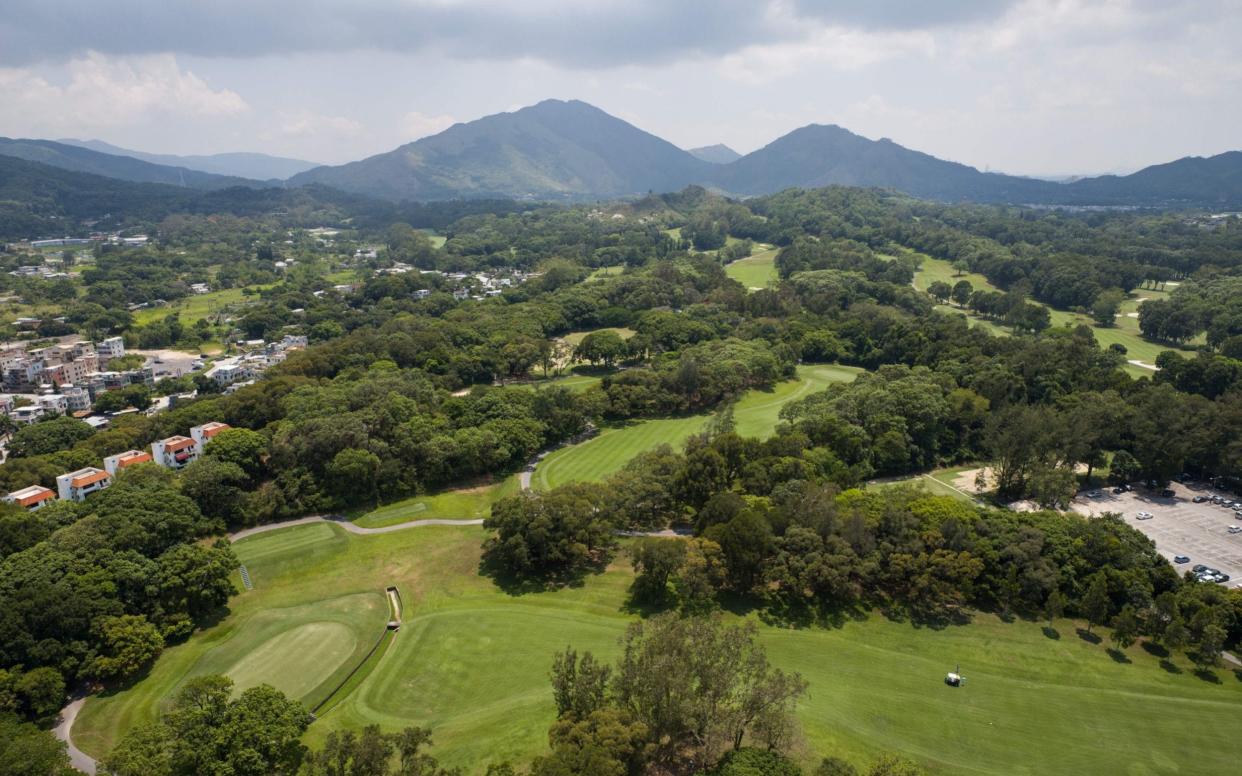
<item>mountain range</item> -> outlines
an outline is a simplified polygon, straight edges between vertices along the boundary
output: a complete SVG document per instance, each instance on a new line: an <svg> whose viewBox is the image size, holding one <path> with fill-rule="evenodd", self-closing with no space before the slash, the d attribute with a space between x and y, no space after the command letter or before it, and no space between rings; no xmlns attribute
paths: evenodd
<svg viewBox="0 0 1242 776"><path fill-rule="evenodd" d="M723 144L685 150L582 101L546 100L530 107L454 125L439 133L356 162L299 170L281 181L279 173L264 180L204 171L208 157L155 156L93 142L60 143L44 140L0 140L0 153L67 169L136 181L204 188L325 185L345 192L397 202L487 198L570 201L623 197L676 190L695 184L736 196L763 195L786 189L841 185L888 188L917 197L944 201L1042 205L1242 208L1242 152L1233 151L1206 158L1188 157L1123 176L1107 175L1060 182L986 172L904 147L888 139L872 140L831 124L801 127L742 157ZM237 155L220 155L213 170L250 171L255 175L285 172L310 163L278 157L239 160Z"/></svg>
<svg viewBox="0 0 1242 776"><path fill-rule="evenodd" d="M180 167L212 174L262 180L282 180L320 165L314 162L253 152L235 152L199 155L154 154L122 148L100 140L59 139L59 143L81 147L106 154L131 157L154 164L175 167Z"/></svg>

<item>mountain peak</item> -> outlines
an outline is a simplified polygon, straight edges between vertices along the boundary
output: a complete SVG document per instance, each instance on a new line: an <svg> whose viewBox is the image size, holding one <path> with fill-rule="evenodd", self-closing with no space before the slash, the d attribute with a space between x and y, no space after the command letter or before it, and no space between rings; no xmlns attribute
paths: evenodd
<svg viewBox="0 0 1242 776"><path fill-rule="evenodd" d="M718 143L716 144L694 148L687 150L690 154L701 160L715 164L728 164L741 158L741 155L725 144Z"/></svg>

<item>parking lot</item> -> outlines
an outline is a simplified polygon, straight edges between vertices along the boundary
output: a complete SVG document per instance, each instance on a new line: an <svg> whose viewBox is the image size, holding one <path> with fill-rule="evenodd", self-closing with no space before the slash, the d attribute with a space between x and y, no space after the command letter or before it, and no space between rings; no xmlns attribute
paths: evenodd
<svg viewBox="0 0 1242 776"><path fill-rule="evenodd" d="M1161 498L1156 493L1140 488L1121 494L1112 494L1111 488L1101 489L1102 497L1092 498L1084 493L1074 500L1072 508L1081 514L1090 515L1112 512L1121 513L1127 522L1155 541L1158 552L1170 560L1176 555L1189 556L1190 562L1176 566L1179 572L1188 571L1194 565L1203 564L1228 574L1231 578L1226 584L1231 587L1242 584L1242 533L1229 534L1226 529L1231 525L1242 525L1242 518L1229 509L1208 502L1193 504L1193 497L1219 495L1234 499L1238 497L1216 491L1204 484L1189 486L1174 483L1169 486L1176 494L1174 498ZM1150 512L1154 518L1140 521L1135 518L1138 512Z"/></svg>

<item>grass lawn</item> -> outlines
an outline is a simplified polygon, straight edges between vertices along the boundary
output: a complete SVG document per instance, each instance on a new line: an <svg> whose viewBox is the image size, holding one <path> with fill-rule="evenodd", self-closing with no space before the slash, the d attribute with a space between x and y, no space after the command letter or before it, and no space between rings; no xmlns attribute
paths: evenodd
<svg viewBox="0 0 1242 776"><path fill-rule="evenodd" d="M602 429L600 433L590 440L554 451L540 462L532 477L532 488L548 489L574 481L592 481L599 480L619 470L633 457L665 443L678 449L686 438L701 430L708 419L708 414L687 417L655 419Z"/></svg>
<svg viewBox="0 0 1242 776"><path fill-rule="evenodd" d="M740 436L763 438L772 436L779 421L779 413L783 405L824 389L830 383L852 381L863 369L855 367L822 364L818 365L802 365L798 367L796 379L778 384L768 391L752 390L743 395L733 406L735 430Z"/></svg>
<svg viewBox="0 0 1242 776"><path fill-rule="evenodd" d="M749 289L767 288L768 284L777 280L779 276L775 264L775 259L779 249L771 248L756 253L751 256L733 261L726 265L725 270L728 275Z"/></svg>
<svg viewBox="0 0 1242 776"><path fill-rule="evenodd" d="M140 325L144 325L167 316L170 312L176 312L182 324L188 326L223 310L227 307L245 302L249 298L243 294L243 288L232 288L186 297L170 305L139 310L134 313L135 322ZM265 285L256 285L247 287L256 291L270 287Z"/></svg>
<svg viewBox="0 0 1242 776"><path fill-rule="evenodd" d="M482 484L472 487L449 490L434 494L417 496L384 505L353 519L354 523L362 527L373 528L424 519L474 519L487 517L494 502L502 497L516 493L519 487L517 477L512 476L499 483Z"/></svg>
<svg viewBox="0 0 1242 776"><path fill-rule="evenodd" d="M1215 683L1198 678L1186 657L1174 654L1165 665L1138 645L1128 649L1123 663L1076 635L1074 623L1059 620L1051 639L1038 624L977 615L971 625L940 629L922 628L873 616L835 629L758 627L773 665L802 673L810 688L798 709L803 735L796 753L806 766L830 753L864 766L881 751L899 751L921 762L934 774L1144 774L1231 773L1237 768L1237 743L1229 728L1242 712L1242 684L1230 670L1217 669ZM569 645L611 659L618 653L617 639L632 616L624 611L625 592L633 577L624 558L581 586L545 593L510 596L477 574L481 528L426 528L373 536L348 536L338 526L310 525L244 539L235 548L244 562L268 569L255 588L232 599L232 612L220 624L165 652L142 681L127 689L89 700L74 729L75 743L98 757L130 726L153 718L160 704L197 666L229 663L230 644L267 644L266 623L285 622L286 640L274 645L284 651L306 636L304 612L352 597L387 612L378 593L389 583L400 586L404 604L403 627L370 675L311 727L306 743L318 747L329 731L375 723L388 730L410 725L431 726L440 762L479 775L490 761L523 763L544 750L554 707L547 676L553 654ZM960 689L945 687L942 676L958 664L968 683ZM269 661L272 680L285 681L293 666Z"/></svg>
<svg viewBox="0 0 1242 776"><path fill-rule="evenodd" d="M600 267L591 272L587 278L588 281L615 276L623 274L625 268L624 264L612 266Z"/></svg>

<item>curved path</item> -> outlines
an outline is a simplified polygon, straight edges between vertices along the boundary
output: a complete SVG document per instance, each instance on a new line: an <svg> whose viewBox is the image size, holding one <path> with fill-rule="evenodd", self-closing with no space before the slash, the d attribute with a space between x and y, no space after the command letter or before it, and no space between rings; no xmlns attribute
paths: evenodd
<svg viewBox="0 0 1242 776"><path fill-rule="evenodd" d="M257 526L237 531L228 535L229 541L236 541L257 534L299 525L324 522L336 524L348 532L360 535L383 534L413 528L432 526L475 526L483 524L484 519L423 519L374 528L367 528L358 526L339 515L318 515Z"/></svg>
<svg viewBox="0 0 1242 776"><path fill-rule="evenodd" d="M83 696L76 698L61 710L58 724L53 730L54 736L66 744L72 767L91 776L95 776L98 768L96 760L75 747L70 738L70 731L78 713L87 699Z"/></svg>

